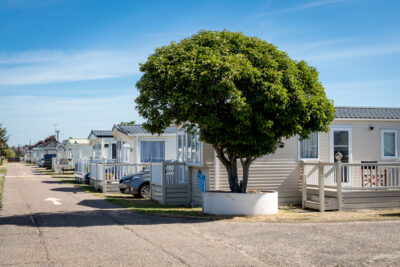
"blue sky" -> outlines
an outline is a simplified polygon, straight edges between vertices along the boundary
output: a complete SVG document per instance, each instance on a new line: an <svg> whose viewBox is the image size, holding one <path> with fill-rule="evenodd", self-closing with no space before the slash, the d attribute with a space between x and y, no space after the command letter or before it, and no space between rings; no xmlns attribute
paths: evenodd
<svg viewBox="0 0 400 267"><path fill-rule="evenodd" d="M11 145L34 143L53 133L55 123L61 131L61 138L74 137L87 137L91 129L111 129L114 124L124 120L143 121L134 108L134 100L137 95L135 84L140 77L138 66L157 47L189 36L202 29L240 31L251 36L256 36L276 45L295 59L304 60L318 69L328 97L338 106L371 106L400 107L400 19L398 15L400 1L359 0L257 1L216 0L212 1L143 1L73 0L0 0L0 122L9 130Z"/></svg>

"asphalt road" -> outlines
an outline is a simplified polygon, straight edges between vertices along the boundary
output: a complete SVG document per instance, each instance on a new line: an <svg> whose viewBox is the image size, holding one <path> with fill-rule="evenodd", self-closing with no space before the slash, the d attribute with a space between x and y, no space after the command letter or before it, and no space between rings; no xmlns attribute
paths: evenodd
<svg viewBox="0 0 400 267"><path fill-rule="evenodd" d="M366 266L400 266L400 222L341 223L267 223L187 220L146 215L133 213L87 193L80 192L71 185L60 183L56 179L40 175L34 168L18 164L9 164L4 190L3 207L0 213L0 265L55 266L177 266L185 265L194 266Z"/></svg>

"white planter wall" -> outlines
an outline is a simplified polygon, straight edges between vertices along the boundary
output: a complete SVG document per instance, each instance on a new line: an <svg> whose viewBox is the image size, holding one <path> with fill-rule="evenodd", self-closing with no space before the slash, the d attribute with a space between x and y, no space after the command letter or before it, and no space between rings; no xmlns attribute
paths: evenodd
<svg viewBox="0 0 400 267"><path fill-rule="evenodd" d="M272 215L278 213L278 192L274 191L267 191L269 192L257 193L242 193L220 192L207 192L203 193L203 213L209 214L220 215Z"/></svg>

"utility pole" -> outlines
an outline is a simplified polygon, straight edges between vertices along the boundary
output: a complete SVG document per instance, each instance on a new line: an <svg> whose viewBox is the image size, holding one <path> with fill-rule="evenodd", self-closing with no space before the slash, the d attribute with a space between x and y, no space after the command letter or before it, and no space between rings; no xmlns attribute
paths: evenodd
<svg viewBox="0 0 400 267"><path fill-rule="evenodd" d="M29 145L30 143L29 147L30 151L29 156L30 156L29 163L32 163L32 152L31 141L30 139Z"/></svg>
<svg viewBox="0 0 400 267"><path fill-rule="evenodd" d="M54 124L55 130L56 141L59 141L59 135L60 131L58 130L57 129L57 124Z"/></svg>

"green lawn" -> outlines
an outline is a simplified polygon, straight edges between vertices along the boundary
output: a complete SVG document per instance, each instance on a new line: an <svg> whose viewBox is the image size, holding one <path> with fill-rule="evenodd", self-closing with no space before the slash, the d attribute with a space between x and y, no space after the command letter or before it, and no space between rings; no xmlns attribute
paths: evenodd
<svg viewBox="0 0 400 267"><path fill-rule="evenodd" d="M7 171L7 167L3 165L3 166L0 167L0 209L2 206L2 195L4 179L4 175L5 175Z"/></svg>

